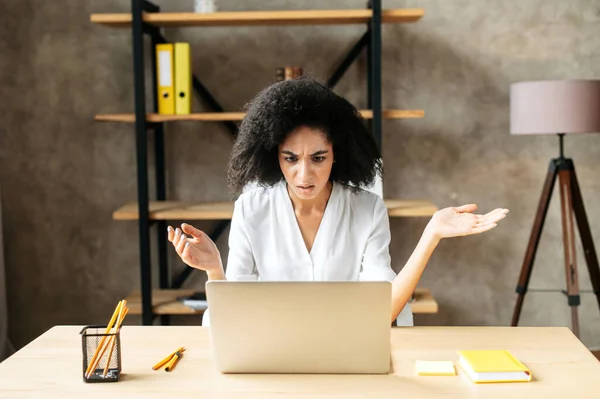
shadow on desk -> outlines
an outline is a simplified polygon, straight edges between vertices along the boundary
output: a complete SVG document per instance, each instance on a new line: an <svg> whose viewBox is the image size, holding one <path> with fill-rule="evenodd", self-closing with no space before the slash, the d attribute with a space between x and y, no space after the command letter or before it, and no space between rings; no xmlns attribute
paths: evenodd
<svg viewBox="0 0 600 399"><path fill-rule="evenodd" d="M227 384L228 391L245 391L252 394L280 392L289 395L309 395L317 392L324 396L331 395L336 396L343 392L363 393L368 396L372 394L375 396L387 393L400 396L408 389L413 393L418 393L424 397L444 397L448 392L449 387L440 380L440 384L432 384L433 381L425 379L412 379L393 374L379 375L310 375L310 386L307 386L307 375L269 374L224 374L219 377L220 383ZM454 377L435 377L453 379L462 377L456 376ZM467 384L472 384L468 381L463 382Z"/></svg>

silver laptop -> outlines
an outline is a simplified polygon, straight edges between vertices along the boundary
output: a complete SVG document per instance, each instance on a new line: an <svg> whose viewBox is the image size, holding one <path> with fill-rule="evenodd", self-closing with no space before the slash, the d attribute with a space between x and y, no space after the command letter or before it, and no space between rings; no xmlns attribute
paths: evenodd
<svg viewBox="0 0 600 399"><path fill-rule="evenodd" d="M371 374L388 373L390 369L391 283L387 282L271 282L209 281L206 285L213 353L218 370L224 373L316 373Z"/></svg>

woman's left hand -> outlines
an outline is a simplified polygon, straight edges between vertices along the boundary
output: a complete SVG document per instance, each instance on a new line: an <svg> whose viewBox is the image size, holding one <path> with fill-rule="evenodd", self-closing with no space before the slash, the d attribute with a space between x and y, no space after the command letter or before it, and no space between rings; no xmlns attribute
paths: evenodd
<svg viewBox="0 0 600 399"><path fill-rule="evenodd" d="M477 205L473 204L468 204L458 207L450 207L439 210L435 213L427 226L427 230L437 239L476 234L483 233L496 227L497 223L507 215L509 209L498 208L484 215L474 214L477 209Z"/></svg>

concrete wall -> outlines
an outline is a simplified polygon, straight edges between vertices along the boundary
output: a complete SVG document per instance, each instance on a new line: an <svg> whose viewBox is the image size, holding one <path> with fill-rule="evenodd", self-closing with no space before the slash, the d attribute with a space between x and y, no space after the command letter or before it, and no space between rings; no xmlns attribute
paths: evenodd
<svg viewBox="0 0 600 399"><path fill-rule="evenodd" d="M415 120L388 120L384 122L385 197L429 199L440 207L476 202L484 212L496 207L509 207L510 214L497 229L485 235L444 240L438 247L419 285L430 287L440 305L440 313L415 317L418 325L509 325L516 296L514 292L548 163L558 152L555 136L511 137L508 132L510 83L524 79L600 78L600 4L593 0L549 1L401 0L384 2L384 8L424 7L426 16L417 24L387 25L383 28L383 108L424 109L427 117ZM0 0L0 91L2 102L0 165L9 308L9 328L12 341L20 347L53 325L103 323L117 302L139 285L137 223L112 221L111 212L136 197L134 125L93 122L94 114L133 112L131 32L90 24L91 12L128 12L129 0ZM270 83L277 66L298 65L317 77L326 78L365 29L361 26L198 28L165 30L169 39L193 42L194 71L227 110L237 111L259 90ZM226 201L225 170L232 139L222 125L184 122L167 126L168 196L180 200ZM574 158L594 238L600 246L599 178L600 135L584 135L566 138L566 154ZM532 278L531 287L563 289L565 284L558 194L551 204ZM561 293L532 293L526 298L521 325L570 325L570 311ZM416 244L428 219L391 219L393 268L399 270ZM219 10L327 8L363 8L365 1L294 2L281 0L246 2L217 0ZM365 64L364 56L346 75L335 90L360 107L366 107ZM600 315L594 295L585 293L580 310L583 343L600 348ZM164 11L192 10L192 0L160 1ZM591 289L579 242L579 265L582 289ZM202 288L203 277L198 273L185 286ZM171 250L173 274L184 267ZM198 316L172 320L176 323L200 323ZM209 230L214 222L199 222L196 226ZM218 243L226 257L226 234ZM140 319L129 315L128 324ZM206 110L199 102L193 109Z"/></svg>

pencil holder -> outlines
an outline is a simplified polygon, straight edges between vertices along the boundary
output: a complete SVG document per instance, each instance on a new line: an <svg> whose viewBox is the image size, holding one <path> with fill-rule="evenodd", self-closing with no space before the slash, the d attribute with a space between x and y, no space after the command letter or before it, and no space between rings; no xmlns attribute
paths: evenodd
<svg viewBox="0 0 600 399"><path fill-rule="evenodd" d="M81 330L83 363L83 378L85 382L118 382L121 372L121 355L120 332L106 333L106 326L86 326Z"/></svg>

